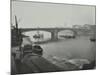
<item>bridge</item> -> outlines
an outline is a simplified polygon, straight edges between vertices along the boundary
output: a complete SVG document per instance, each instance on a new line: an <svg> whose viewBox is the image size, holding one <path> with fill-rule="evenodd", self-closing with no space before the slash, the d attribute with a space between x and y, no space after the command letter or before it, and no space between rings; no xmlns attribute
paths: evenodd
<svg viewBox="0 0 100 75"><path fill-rule="evenodd" d="M55 27L57 28L20 28L21 32L23 33L24 32L35 31L39 30L40 31L44 31L52 33L51 34L51 39L53 40L57 40L58 38L58 32L66 30L68 30L72 31L74 36L78 36L77 35L79 31L84 32L90 31L87 29L83 29L79 28L81 29L77 28L59 28Z"/></svg>

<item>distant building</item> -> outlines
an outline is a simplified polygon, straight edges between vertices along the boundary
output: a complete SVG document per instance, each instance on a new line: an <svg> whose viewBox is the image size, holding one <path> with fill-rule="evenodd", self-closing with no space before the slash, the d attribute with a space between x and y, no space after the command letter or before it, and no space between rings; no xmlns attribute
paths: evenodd
<svg viewBox="0 0 100 75"><path fill-rule="evenodd" d="M87 24L83 25L83 28L88 29L95 29L96 27L96 25L92 25Z"/></svg>
<svg viewBox="0 0 100 75"><path fill-rule="evenodd" d="M92 35L96 34L96 25L92 25L87 24L83 25L84 30L85 29L89 29L90 30L90 34L94 34Z"/></svg>
<svg viewBox="0 0 100 75"><path fill-rule="evenodd" d="M83 26L79 25L73 25L72 28L81 28Z"/></svg>
<svg viewBox="0 0 100 75"><path fill-rule="evenodd" d="M77 28L86 29L91 29L95 30L96 29L96 25L92 25L87 24L83 25L73 25L73 28Z"/></svg>

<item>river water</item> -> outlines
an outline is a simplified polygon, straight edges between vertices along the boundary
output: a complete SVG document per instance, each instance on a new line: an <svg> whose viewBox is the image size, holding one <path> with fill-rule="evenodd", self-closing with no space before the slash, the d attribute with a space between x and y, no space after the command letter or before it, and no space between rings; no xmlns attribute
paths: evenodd
<svg viewBox="0 0 100 75"><path fill-rule="evenodd" d="M77 58L75 59L79 58L91 60L94 60L95 58L95 49L96 51L95 47L95 43L90 41L89 38L90 37L79 37L75 39L71 39L63 40L59 42L55 42L47 44L41 45L44 50L44 57L48 57L49 55L56 56L62 58L72 59Z"/></svg>
<svg viewBox="0 0 100 75"><path fill-rule="evenodd" d="M50 56L55 56L61 58L71 59L75 59L76 57L76 59L80 58L78 59L82 58L83 59L94 60L96 55L95 56L96 50L96 43L95 42L91 42L90 40L90 36L77 36L79 37L68 39L63 39L59 41L55 42L46 43L44 44L40 44L44 51L43 54L44 57L46 58ZM34 42L34 38L33 40L32 36L31 34L30 39L33 43ZM45 39L48 38L50 37L46 37ZM29 34L30 33L26 34L29 35ZM49 36L48 34L47 36ZM25 39L24 41L26 41Z"/></svg>

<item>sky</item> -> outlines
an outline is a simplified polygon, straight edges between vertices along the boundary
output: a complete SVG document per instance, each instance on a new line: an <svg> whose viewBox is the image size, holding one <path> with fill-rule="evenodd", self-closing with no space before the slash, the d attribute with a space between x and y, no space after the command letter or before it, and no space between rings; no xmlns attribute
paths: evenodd
<svg viewBox="0 0 100 75"><path fill-rule="evenodd" d="M41 27L45 28L52 27L70 27L74 25L85 25L83 24L95 25L95 6L83 5L76 5L64 4L50 3L34 2L28 2L12 1L11 14L11 22L14 26L15 25L15 21L14 17L16 14L18 21L19 27L22 28L34 28Z"/></svg>

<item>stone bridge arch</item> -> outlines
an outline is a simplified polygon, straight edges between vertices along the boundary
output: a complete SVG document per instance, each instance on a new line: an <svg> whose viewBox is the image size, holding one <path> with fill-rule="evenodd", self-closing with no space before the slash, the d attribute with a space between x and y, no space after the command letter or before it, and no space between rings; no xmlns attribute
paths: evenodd
<svg viewBox="0 0 100 75"><path fill-rule="evenodd" d="M62 30L59 30L58 33L59 36L59 32L60 33L64 31L67 32L71 32L73 36L77 37L75 36L77 36L77 31L73 29L66 29ZM66 35L67 35L67 34L66 33Z"/></svg>
<svg viewBox="0 0 100 75"><path fill-rule="evenodd" d="M52 29L54 30L49 30L45 29L47 30L39 29L34 29L32 30L27 30L23 32L22 30L23 33L28 32L41 31L50 33L51 39L52 40L56 40L58 38L57 33L58 35L57 30Z"/></svg>
<svg viewBox="0 0 100 75"><path fill-rule="evenodd" d="M31 29L25 29L21 32L24 32L35 31L40 30L38 31L43 31L51 33L51 39L53 40L57 40L58 38L58 33L62 31L68 30L73 32L74 36L78 35L77 34L77 31L73 29L69 28L50 28L52 29L48 28L33 28L35 29L29 28Z"/></svg>

